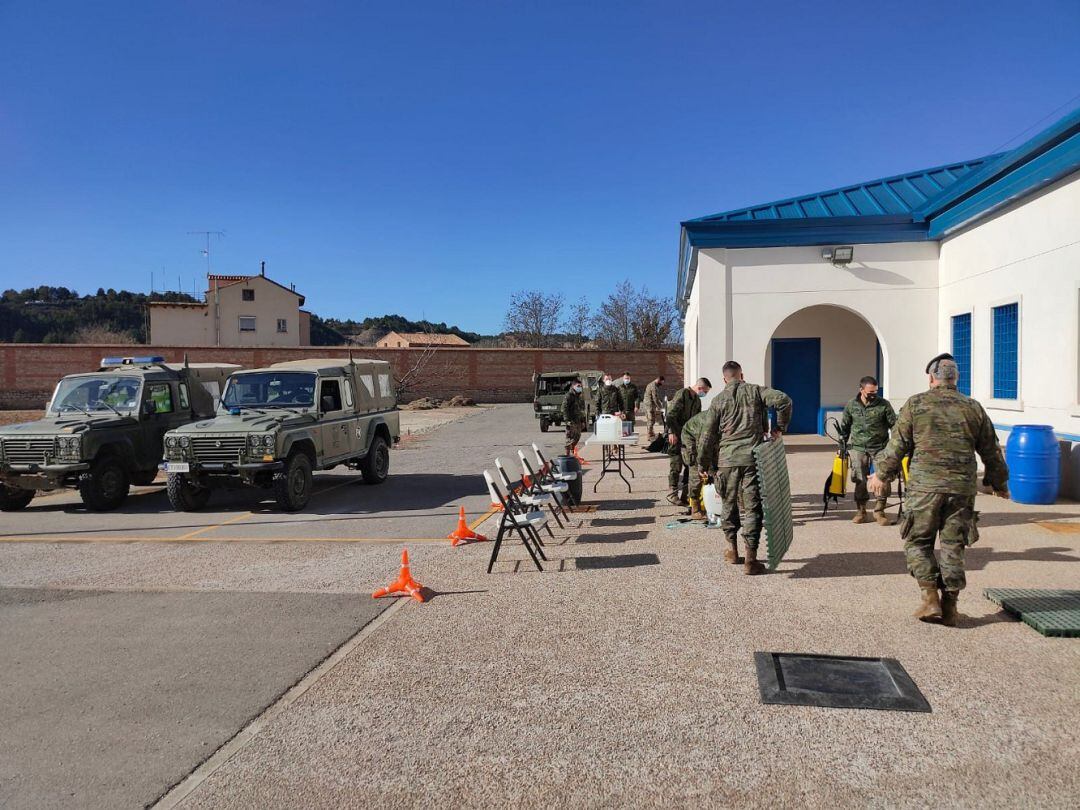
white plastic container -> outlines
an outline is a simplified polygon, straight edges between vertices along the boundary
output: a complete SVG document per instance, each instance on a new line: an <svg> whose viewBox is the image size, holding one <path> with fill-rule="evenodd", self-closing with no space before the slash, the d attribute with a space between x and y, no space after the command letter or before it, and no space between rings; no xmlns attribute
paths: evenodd
<svg viewBox="0 0 1080 810"><path fill-rule="evenodd" d="M596 418L595 436L598 441L615 441L622 437L622 420L611 414L601 414Z"/></svg>
<svg viewBox="0 0 1080 810"><path fill-rule="evenodd" d="M702 488L704 508L711 522L719 522L721 513L722 503L713 483L707 483ZM694 474L693 469L690 474Z"/></svg>

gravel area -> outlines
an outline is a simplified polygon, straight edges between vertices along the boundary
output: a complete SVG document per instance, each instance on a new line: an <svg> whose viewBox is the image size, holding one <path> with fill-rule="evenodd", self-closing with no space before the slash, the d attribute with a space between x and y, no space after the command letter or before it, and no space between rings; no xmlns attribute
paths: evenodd
<svg viewBox="0 0 1080 810"><path fill-rule="evenodd" d="M493 575L484 574L489 546L411 548L414 576L440 593L429 604L408 604L195 790L184 807L335 806L391 801L400 806L683 806L691 804L822 807L1010 805L1072 807L1080 801L1076 725L1080 717L1080 645L1069 639L1047 639L1008 617L980 595L985 586L1076 587L1080 536L1046 531L1032 521L1077 521L1078 504L1033 508L981 498L982 540L969 554L969 588L960 604L966 618L954 629L914 621L918 590L906 573L896 528L850 524L851 508L820 520L820 485L830 465L830 448L812 439L795 440L789 458L797 508L796 542L778 573L751 578L722 562L719 531L696 527L668 528L676 511L660 501L667 461L629 453L637 474L630 496L610 477L602 483L598 511L582 516L586 524L548 543L549 565L537 574L519 545L511 543ZM760 705L752 654L760 650L896 657L933 706L930 714Z"/></svg>

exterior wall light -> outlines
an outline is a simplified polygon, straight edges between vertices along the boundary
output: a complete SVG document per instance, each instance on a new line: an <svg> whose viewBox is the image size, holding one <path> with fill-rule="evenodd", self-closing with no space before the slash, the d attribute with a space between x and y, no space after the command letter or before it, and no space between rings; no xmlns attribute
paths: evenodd
<svg viewBox="0 0 1080 810"><path fill-rule="evenodd" d="M830 262L835 266L840 267L845 266L852 262L854 253L854 246L839 246L834 248L826 248L822 250L822 258Z"/></svg>

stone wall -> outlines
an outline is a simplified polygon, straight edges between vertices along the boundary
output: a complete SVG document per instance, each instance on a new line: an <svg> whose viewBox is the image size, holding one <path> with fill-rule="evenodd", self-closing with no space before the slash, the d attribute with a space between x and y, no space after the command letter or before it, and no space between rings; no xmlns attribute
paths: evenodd
<svg viewBox="0 0 1080 810"><path fill-rule="evenodd" d="M455 348L435 351L417 377L418 383L403 399L429 396L447 398L460 393L482 402L531 402L533 372L602 369L618 374L629 369L641 389L658 374L666 376L669 389L682 385L682 351L618 351ZM329 347L203 347L30 344L0 344L0 409L43 407L56 384L66 374L96 370L103 356L161 355L169 362L182 362L186 352L190 362L228 362L252 368L283 361L308 358L347 357L348 349ZM407 373L423 355L423 349L379 349L353 348L354 356L390 361L398 377Z"/></svg>

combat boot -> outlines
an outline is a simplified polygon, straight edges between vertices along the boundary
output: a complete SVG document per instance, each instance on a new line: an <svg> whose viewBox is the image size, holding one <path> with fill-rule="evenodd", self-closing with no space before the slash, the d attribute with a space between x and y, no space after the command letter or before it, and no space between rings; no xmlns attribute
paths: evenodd
<svg viewBox="0 0 1080 810"><path fill-rule="evenodd" d="M701 521L703 522L708 520L708 516L704 510L701 499L697 498L690 498L690 512L689 517L691 521Z"/></svg>
<svg viewBox="0 0 1080 810"><path fill-rule="evenodd" d="M726 547L723 556L724 562L732 564L739 564L743 563L743 559L739 556L738 551L737 539L734 537L725 537Z"/></svg>
<svg viewBox="0 0 1080 810"><path fill-rule="evenodd" d="M955 626L958 618L957 604L959 595L959 591L951 590L941 590L941 624L952 627Z"/></svg>
<svg viewBox="0 0 1080 810"><path fill-rule="evenodd" d="M919 586L922 591L922 603L914 615L918 619L925 622L940 622L942 618L942 605L939 596L937 583L932 581L919 581Z"/></svg>
<svg viewBox="0 0 1080 810"><path fill-rule="evenodd" d="M752 548L748 546L746 550L746 555L744 563L744 573L747 575L757 575L766 573L766 566L757 560L757 547Z"/></svg>
<svg viewBox="0 0 1080 810"><path fill-rule="evenodd" d="M681 501L681 497L679 491L676 490L671 492L666 496L666 500L673 505L679 506Z"/></svg>
<svg viewBox="0 0 1080 810"><path fill-rule="evenodd" d="M883 526L890 526L894 523L889 519L884 510L884 508L874 511L873 516L877 524Z"/></svg>
<svg viewBox="0 0 1080 810"><path fill-rule="evenodd" d="M852 522L856 524L864 524L868 519L865 504L857 504L857 511L855 516L853 517Z"/></svg>

